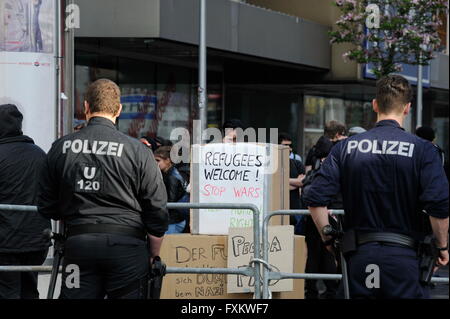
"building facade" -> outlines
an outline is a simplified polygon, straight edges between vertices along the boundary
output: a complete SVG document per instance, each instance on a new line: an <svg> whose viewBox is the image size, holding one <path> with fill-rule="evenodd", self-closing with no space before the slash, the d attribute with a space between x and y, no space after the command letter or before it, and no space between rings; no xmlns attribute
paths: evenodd
<svg viewBox="0 0 450 319"><path fill-rule="evenodd" d="M375 81L365 74L363 67L354 63L344 63L341 56L347 49L346 45L330 46L328 34L340 14L329 0L251 0L247 1L215 0L207 2L207 65L208 127L219 127L225 119L240 118L246 126L257 128L277 128L292 135L297 153L304 155L322 133L324 124L332 119L344 122L348 127L359 126L369 129L374 125L376 118L371 106L375 91ZM123 113L119 120L119 130L135 137L146 135L170 138L171 131L178 126L192 129L192 120L197 118L199 0L74 0L80 6L81 16L80 27L75 34L75 117L81 119L83 94L88 84L98 78L106 77L116 81L122 88ZM437 131L437 143L448 152L448 49L431 63L429 82L424 91L423 125L433 126ZM415 115L411 114L405 128L411 132L415 127ZM444 39L449 33L444 30Z"/></svg>

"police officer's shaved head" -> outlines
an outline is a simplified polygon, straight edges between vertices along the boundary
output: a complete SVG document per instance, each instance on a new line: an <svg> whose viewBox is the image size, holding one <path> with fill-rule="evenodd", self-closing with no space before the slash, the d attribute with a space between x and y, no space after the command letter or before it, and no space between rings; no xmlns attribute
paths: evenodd
<svg viewBox="0 0 450 319"><path fill-rule="evenodd" d="M85 97L86 102L89 104L89 108L91 113L105 113L113 115L117 114L120 108L120 89L117 84L110 80L106 79L99 79L89 85Z"/></svg>
<svg viewBox="0 0 450 319"><path fill-rule="evenodd" d="M376 100L378 104L378 108L380 112L384 114L397 113L401 113L406 105L412 101L413 95L412 89L410 84L404 77L397 75L390 75L382 78L378 80L377 85Z"/></svg>

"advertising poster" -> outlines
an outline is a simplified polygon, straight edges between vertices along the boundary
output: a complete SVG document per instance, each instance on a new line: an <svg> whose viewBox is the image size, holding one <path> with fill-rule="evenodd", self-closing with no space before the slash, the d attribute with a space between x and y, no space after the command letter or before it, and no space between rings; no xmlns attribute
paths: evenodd
<svg viewBox="0 0 450 319"><path fill-rule="evenodd" d="M55 55L56 49L55 24L56 0L0 0L0 104L11 103L17 105L24 116L23 125L23 133L34 139L36 144L47 152L56 137L56 76Z"/></svg>

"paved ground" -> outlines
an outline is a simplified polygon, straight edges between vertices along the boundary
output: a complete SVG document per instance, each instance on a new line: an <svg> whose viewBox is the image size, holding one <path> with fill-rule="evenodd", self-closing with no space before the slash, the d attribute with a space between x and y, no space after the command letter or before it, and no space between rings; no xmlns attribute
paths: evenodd
<svg viewBox="0 0 450 319"><path fill-rule="evenodd" d="M449 284L438 284L433 288L431 290L431 299L449 299ZM50 276L49 274L40 274L38 282L38 289L40 293L40 299L46 299L49 284ZM436 275L442 277L449 277L449 267L447 266L444 268L440 269ZM55 293L55 298L59 297L61 281L60 280L60 276L58 276ZM319 283L319 289L323 288Z"/></svg>
<svg viewBox="0 0 450 319"><path fill-rule="evenodd" d="M50 278L50 274L39 274L38 281L38 288L40 295L40 299L46 299L49 285ZM60 281L61 277L59 274L57 281L55 290L54 299L55 299L59 296L60 292L61 280Z"/></svg>
<svg viewBox="0 0 450 319"><path fill-rule="evenodd" d="M449 284L438 284L433 288L432 288L430 292L431 294L431 298L436 299L449 299ZM447 266L439 270L435 276L446 277L448 278L449 274L449 267L447 264Z"/></svg>

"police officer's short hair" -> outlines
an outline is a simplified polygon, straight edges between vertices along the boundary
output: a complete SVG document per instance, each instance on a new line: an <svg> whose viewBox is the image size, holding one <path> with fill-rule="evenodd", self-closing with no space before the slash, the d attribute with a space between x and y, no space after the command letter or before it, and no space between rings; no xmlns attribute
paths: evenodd
<svg viewBox="0 0 450 319"><path fill-rule="evenodd" d="M328 122L325 125L324 131L324 135L330 139L332 139L336 137L336 134L342 135L346 135L346 126L338 121L333 120Z"/></svg>
<svg viewBox="0 0 450 319"><path fill-rule="evenodd" d="M110 80L106 79L99 79L94 82L90 84L88 88L84 99L88 102L91 113L101 112L110 114L115 115L119 111L120 105L120 89L117 84Z"/></svg>
<svg viewBox="0 0 450 319"><path fill-rule="evenodd" d="M376 95L376 99L378 106L380 112L386 114L397 111L402 111L404 106L412 101L413 96L413 92L411 86L407 80L403 77L399 75L389 75L382 78L377 82Z"/></svg>

